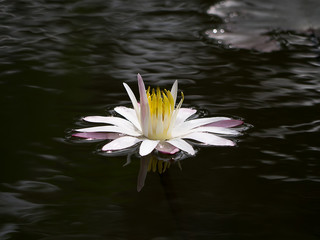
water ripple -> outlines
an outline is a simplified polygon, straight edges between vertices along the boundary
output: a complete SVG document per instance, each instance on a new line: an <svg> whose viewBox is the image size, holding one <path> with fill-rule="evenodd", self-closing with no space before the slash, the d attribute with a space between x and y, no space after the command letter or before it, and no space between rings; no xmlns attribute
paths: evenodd
<svg viewBox="0 0 320 240"><path fill-rule="evenodd" d="M0 238L3 240L5 240L10 239L10 235L13 233L17 232L18 228L17 224L5 224L1 227L0 228Z"/></svg>
<svg viewBox="0 0 320 240"><path fill-rule="evenodd" d="M38 221L42 219L43 215L43 213L41 209L43 205L30 202L26 201L19 197L22 195L16 193L2 192L0 192L0 208L1 216L11 216L15 217L19 219L25 219L32 222Z"/></svg>
<svg viewBox="0 0 320 240"><path fill-rule="evenodd" d="M274 137L278 138L283 139L291 135L304 134L311 133L315 133L319 132L320 128L320 120L316 120L311 122L298 124L288 125L283 125L276 128L271 128L262 130L252 133L253 136L261 137L265 138L266 137Z"/></svg>
<svg viewBox="0 0 320 240"><path fill-rule="evenodd" d="M318 46L318 40L313 39L315 35L319 38L318 30L320 29L318 14L312 7L319 7L317 0L310 0L307 5L302 1L271 1L264 3L248 0L241 2L230 0L218 2L207 10L207 14L215 16L221 19L222 23L217 26L217 28L207 30L205 33L209 39L215 39L218 43L222 43L230 48L235 48L252 49L263 52L269 52L281 50L281 46L287 45L294 46L307 46L314 47Z"/></svg>
<svg viewBox="0 0 320 240"><path fill-rule="evenodd" d="M13 184L8 184L4 183L3 185L4 185L9 188L19 191L33 192L46 193L55 192L60 190L59 187L56 186L52 184L44 182L33 181L27 180L23 180L25 181L18 181L17 183Z"/></svg>
<svg viewBox="0 0 320 240"><path fill-rule="evenodd" d="M308 239L318 236L319 194L319 121L320 91L319 4L317 0L258 1L254 0L234 1L183 1L107 0L45 1L5 0L0 2L0 83L3 90L2 116L4 133L1 144L5 152L1 159L3 163L1 175L4 179L0 186L0 218L4 223L0 229L0 238L39 239L97 239L134 237L151 239L160 238L222 238L289 239L297 237ZM119 105L130 106L130 101L121 83L127 81L137 94L136 75L139 71L149 85L170 88L175 79L179 80L180 88L185 94L185 106L196 107L202 116L236 116L255 126L247 130L235 148L206 148L196 156L182 163L183 171L173 168L164 175L148 174L148 185L139 195L135 192L136 176L139 165L133 155L131 166L120 168L126 159L92 154L92 146L72 143L65 138L66 129L78 128L85 123L74 124L75 120L88 115L104 115L112 108ZM168 223L166 228L155 228L164 222ZM275 219L279 224L267 225Z"/></svg>

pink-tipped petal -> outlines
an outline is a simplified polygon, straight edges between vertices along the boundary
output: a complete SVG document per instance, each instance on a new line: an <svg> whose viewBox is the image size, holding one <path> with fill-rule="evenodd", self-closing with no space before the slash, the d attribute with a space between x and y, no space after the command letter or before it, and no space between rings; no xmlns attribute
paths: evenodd
<svg viewBox="0 0 320 240"><path fill-rule="evenodd" d="M221 127L228 128L239 126L243 124L244 122L240 120L237 120L232 119L228 120L223 120L219 121L204 125L205 126Z"/></svg>
<svg viewBox="0 0 320 240"><path fill-rule="evenodd" d="M182 122L184 123L180 125L183 127L187 127L186 128L190 129L201 126L211 123L223 120L228 120L231 118L223 117L212 117L210 118L203 118L193 119L188 121Z"/></svg>
<svg viewBox="0 0 320 240"><path fill-rule="evenodd" d="M141 127L144 134L146 137L148 134L148 128L149 112L149 108L148 101L145 88L145 85L142 78L140 74L137 75L138 83L140 98L140 115Z"/></svg>
<svg viewBox="0 0 320 240"><path fill-rule="evenodd" d="M210 145L219 146L233 146L236 144L232 141L221 137L219 137L213 134L200 132L196 132L185 135L183 138L191 139L200 142Z"/></svg>
<svg viewBox="0 0 320 240"><path fill-rule="evenodd" d="M161 142L157 145L156 150L157 150L162 153L164 154L168 154L172 155L180 151L178 148L166 142L163 141Z"/></svg>
<svg viewBox="0 0 320 240"><path fill-rule="evenodd" d="M145 156L152 152L156 147L160 141L158 140L154 140L147 139L143 140L143 141L140 146L139 153L141 156Z"/></svg>
<svg viewBox="0 0 320 240"><path fill-rule="evenodd" d="M111 151L124 149L132 146L136 144L142 140L134 137L128 136L123 136L125 137L120 137L103 146L102 150L105 151Z"/></svg>
<svg viewBox="0 0 320 240"><path fill-rule="evenodd" d="M190 134L192 132L206 132L218 134L229 135L238 135L241 133L236 130L228 128L221 127L203 126L205 127L200 127L190 130Z"/></svg>
<svg viewBox="0 0 320 240"><path fill-rule="evenodd" d="M115 139L120 137L121 135L118 133L110 133L92 132L83 132L79 133L72 134L73 138L74 137L84 138L88 140L101 139L105 140L106 139Z"/></svg>
<svg viewBox="0 0 320 240"><path fill-rule="evenodd" d="M231 118L223 117L213 117L209 118L201 118L189 120L182 123L172 129L172 136L175 137L179 137L189 133L192 129L208 124L219 121L224 120L228 120Z"/></svg>

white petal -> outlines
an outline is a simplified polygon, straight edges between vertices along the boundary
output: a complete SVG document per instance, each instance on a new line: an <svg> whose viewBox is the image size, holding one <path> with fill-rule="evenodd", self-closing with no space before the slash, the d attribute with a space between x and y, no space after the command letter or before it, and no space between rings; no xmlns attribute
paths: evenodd
<svg viewBox="0 0 320 240"><path fill-rule="evenodd" d="M168 132L172 132L172 130L175 126L176 119L182 104L184 99L183 94L182 95L182 99L181 97L180 101L176 107L171 118L171 123L169 127Z"/></svg>
<svg viewBox="0 0 320 240"><path fill-rule="evenodd" d="M103 123L112 124L121 128L126 128L133 129L134 127L134 126L131 122L126 120L122 118L117 117L113 117L95 116L89 116L82 119L89 122L99 123Z"/></svg>
<svg viewBox="0 0 320 240"><path fill-rule="evenodd" d="M171 94L173 97L174 101L174 105L175 105L177 97L178 85L178 81L176 80L173 85L170 92L171 92Z"/></svg>
<svg viewBox="0 0 320 240"><path fill-rule="evenodd" d="M141 128L139 121L135 112L134 109L121 106L119 107L114 108L114 109L117 113L121 115L131 122L139 131L142 131Z"/></svg>
<svg viewBox="0 0 320 240"><path fill-rule="evenodd" d="M118 138L103 146L102 150L104 151L108 151L119 150L127 148L132 146L136 144L142 140L134 137L129 136L125 136L123 137Z"/></svg>
<svg viewBox="0 0 320 240"><path fill-rule="evenodd" d="M195 132L186 135L182 138L185 138L195 140L209 145L222 146L233 146L236 144L232 141L221 137L219 137L213 134L200 132Z"/></svg>
<svg viewBox="0 0 320 240"><path fill-rule="evenodd" d="M134 109L138 117L139 113L139 109L136 97L135 96L130 87L125 83L123 83L123 84L125 88L132 103Z"/></svg>
<svg viewBox="0 0 320 240"><path fill-rule="evenodd" d="M96 126L98 127L93 127L78 129L76 129L76 131L81 132L113 132L122 133L127 135L136 136L141 136L141 134L139 131L126 129L120 128L116 126Z"/></svg>
<svg viewBox="0 0 320 240"><path fill-rule="evenodd" d="M182 139L176 138L172 139L167 141L167 142L176 147L190 154L190 155L194 155L195 153L195 152L192 146L188 143Z"/></svg>
<svg viewBox="0 0 320 240"><path fill-rule="evenodd" d="M238 135L241 133L237 131L232 129L220 127L197 127L199 128L195 128L189 131L194 132L205 132L221 134L228 135Z"/></svg>
<svg viewBox="0 0 320 240"><path fill-rule="evenodd" d="M197 110L189 108L180 108L175 122L175 126L177 126L183 122L191 116L197 112Z"/></svg>
<svg viewBox="0 0 320 240"><path fill-rule="evenodd" d="M200 118L187 121L186 121L182 123L178 126L175 126L172 130L172 136L174 137L178 137L185 134L189 133L190 130L197 127L210 123L223 120L227 120L231 118L223 117L212 117L210 118Z"/></svg>
<svg viewBox="0 0 320 240"><path fill-rule="evenodd" d="M143 141L140 146L139 153L141 156L145 156L152 152L156 147L160 141L158 140L154 140L147 139L143 140Z"/></svg>

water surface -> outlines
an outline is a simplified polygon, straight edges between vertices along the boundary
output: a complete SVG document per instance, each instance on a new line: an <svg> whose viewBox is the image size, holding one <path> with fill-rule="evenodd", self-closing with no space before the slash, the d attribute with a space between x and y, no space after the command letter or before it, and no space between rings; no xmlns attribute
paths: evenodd
<svg viewBox="0 0 320 240"><path fill-rule="evenodd" d="M35 1L0 1L0 30L0 75L3 129L1 166L0 203L0 239L69 239L316 239L320 238L319 221L320 208L319 119L320 94L319 28L318 1L233 1L121 1ZM238 139L237 148L224 147L200 148L197 155L172 165L162 174L149 172L143 190L137 193L137 181L141 160L133 154L130 165L123 167L127 160L126 156L106 157L98 152L104 142L74 142L67 137L70 131L84 124L79 118L89 115L104 115L114 106L131 104L121 83L125 81L137 92L135 76L139 71L148 85L170 88L176 78L185 95L185 106L197 107L205 114L241 118L253 127Z"/></svg>

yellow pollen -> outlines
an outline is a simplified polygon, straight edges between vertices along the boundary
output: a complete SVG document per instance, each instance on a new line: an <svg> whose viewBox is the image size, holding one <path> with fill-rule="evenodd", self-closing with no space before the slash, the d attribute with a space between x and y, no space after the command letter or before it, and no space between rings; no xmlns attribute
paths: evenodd
<svg viewBox="0 0 320 240"><path fill-rule="evenodd" d="M175 104L174 99L170 91L167 90L161 91L159 87L156 90L148 88L146 92L149 106L150 113L148 125L148 138L155 140L165 140L171 138L171 134L172 126L176 118L177 113L180 108L183 101L184 96L182 92L182 98L175 110Z"/></svg>

